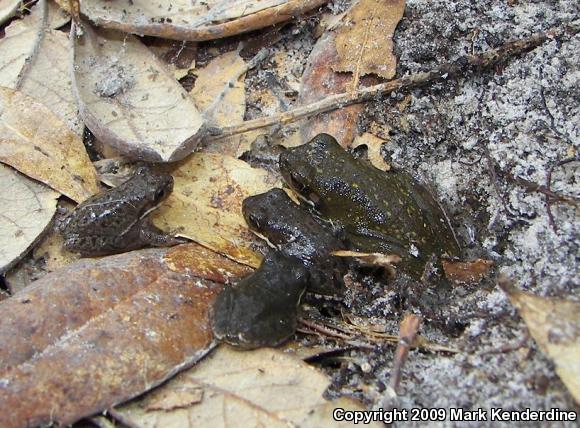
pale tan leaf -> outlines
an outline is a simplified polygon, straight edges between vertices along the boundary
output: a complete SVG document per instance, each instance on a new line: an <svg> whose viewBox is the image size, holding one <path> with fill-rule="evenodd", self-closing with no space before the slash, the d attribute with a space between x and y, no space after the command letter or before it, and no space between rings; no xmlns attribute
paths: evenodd
<svg viewBox="0 0 580 428"><path fill-rule="evenodd" d="M576 400L580 404L580 302L551 298L545 298L521 291L506 282L499 283L507 294L512 304L517 308L520 315L524 320L531 334L541 350L553 360L556 366L556 372Z"/></svg>
<svg viewBox="0 0 580 428"><path fill-rule="evenodd" d="M245 61L241 58L237 52L233 51L214 58L204 69L196 70L197 78L191 94L197 107L203 112L206 119L213 126L222 127L243 121L246 107L244 78L247 69ZM252 142L249 138L243 138L239 135L223 139L218 142L207 147L206 151L220 153L231 156L238 157L248 149Z"/></svg>
<svg viewBox="0 0 580 428"><path fill-rule="evenodd" d="M33 6L31 13L23 19L15 22L8 29L9 35L0 41L0 85L16 89L38 100L48 107L58 116L66 122L70 129L80 136L83 132L84 126L79 117L76 101L73 95L70 74L70 49L67 35L62 32L49 29L50 18L55 19L56 12L50 13L51 7L48 8L48 19L44 15L47 5L45 0L41 1ZM52 10L58 7L52 3Z"/></svg>
<svg viewBox="0 0 580 428"><path fill-rule="evenodd" d="M0 163L0 202L3 208L0 217L0 272L4 272L23 256L38 239L49 225L56 211L56 205L59 194Z"/></svg>
<svg viewBox="0 0 580 428"><path fill-rule="evenodd" d="M265 27L288 20L327 2L328 0L210 0L200 2L193 2L185 0L161 0L154 2L147 0L134 0L129 4L104 0L83 1L81 11L100 27L115 29L127 32L161 37L170 39L195 41L217 39Z"/></svg>
<svg viewBox="0 0 580 428"><path fill-rule="evenodd" d="M354 148L364 145L368 148L368 158L372 165L381 170L386 171L390 170L390 166L384 159L381 153L381 147L386 141L370 133L364 133L356 137L352 143L351 147Z"/></svg>
<svg viewBox="0 0 580 428"><path fill-rule="evenodd" d="M48 108L18 91L0 87L0 161L39 181L44 183L79 203L98 191L98 187L95 170L89 159L81 139L74 133L56 116Z"/></svg>
<svg viewBox="0 0 580 428"><path fill-rule="evenodd" d="M1 400L0 427L7 428L30 426L67 426L82 417L100 412L149 390L197 361L213 348L214 343L210 321L210 308L223 283L248 274L249 269L195 244L187 244L168 249L147 249L99 259L84 259L64 269L45 276L9 299L0 303L0 341L2 348L0 355L0 394Z"/></svg>
<svg viewBox="0 0 580 428"><path fill-rule="evenodd" d="M364 410L359 403L345 398L330 402L322 397L330 382L326 375L297 358L277 350L267 349L240 352L223 346L195 367L179 375L160 389L183 387L190 388L198 387L204 390L203 398L200 403L166 412L147 408L139 400L117 409L126 417L135 424L144 428L174 428L186 426L204 427L331 427L352 426L352 422L337 422L332 417L334 409L338 407L349 410ZM380 423L374 422L364 426L379 427Z"/></svg>
<svg viewBox="0 0 580 428"><path fill-rule="evenodd" d="M2 24L12 17L17 11L21 3L21 0L0 0L0 25Z"/></svg>
<svg viewBox="0 0 580 428"><path fill-rule="evenodd" d="M396 27L403 15L405 4L405 0L359 0L347 13L342 24L337 31L336 45L339 61L334 67L334 71L345 72L353 72L356 82L360 76L368 74L375 74L388 79L394 77L396 69L396 59L393 53L393 46L392 37Z"/></svg>
<svg viewBox="0 0 580 428"><path fill-rule="evenodd" d="M151 214L154 224L163 230L170 230L180 236L186 237L230 258L253 267L258 267L262 257L251 249L258 244L257 238L248 228L242 215L241 207L243 199L252 195L262 193L280 184L278 180L264 170L250 167L247 163L228 156L206 153L195 153L170 171L174 178L174 190L162 206Z"/></svg>
<svg viewBox="0 0 580 428"><path fill-rule="evenodd" d="M74 73L73 84L79 99L79 106L85 123L97 138L117 149L124 154L136 158L151 161L171 161L180 159L189 154L201 138L203 119L185 90L178 83L159 59L135 37L111 30L94 29L87 22L83 26L83 35L74 39Z"/></svg>
<svg viewBox="0 0 580 428"><path fill-rule="evenodd" d="M56 29L61 27L68 23L71 19L70 15L63 9L53 0L47 0L48 12L48 20L47 27L51 29Z"/></svg>
<svg viewBox="0 0 580 428"><path fill-rule="evenodd" d="M30 14L21 19L13 21L5 30L5 37L0 40L0 86L16 88L28 58L32 57L37 48L42 36L43 16L41 8L35 6Z"/></svg>

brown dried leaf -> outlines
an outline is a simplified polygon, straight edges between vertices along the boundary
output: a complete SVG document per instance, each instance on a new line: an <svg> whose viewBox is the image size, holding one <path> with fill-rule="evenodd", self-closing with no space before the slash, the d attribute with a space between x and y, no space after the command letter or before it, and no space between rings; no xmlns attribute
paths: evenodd
<svg viewBox="0 0 580 428"><path fill-rule="evenodd" d="M213 126L222 127L243 121L246 107L245 90L245 85L244 81L246 69L246 63L237 52L233 51L214 58L204 69L196 70L197 78L191 94L199 110L203 112L205 118ZM207 147L206 151L220 153L230 156L238 157L249 149L251 142L238 135L223 139Z"/></svg>
<svg viewBox="0 0 580 428"><path fill-rule="evenodd" d="M505 281L500 281L500 285L508 296L512 304L516 307L540 349L552 359L556 366L556 372L577 402L580 403L580 302L551 298L545 298L521 291Z"/></svg>
<svg viewBox="0 0 580 428"><path fill-rule="evenodd" d="M354 148L364 145L368 148L368 158L372 165L377 168L383 171L387 171L390 170L390 166L384 159L381 153L381 147L386 141L370 133L364 133L356 137L352 143L351 147Z"/></svg>
<svg viewBox="0 0 580 428"><path fill-rule="evenodd" d="M87 22L83 26L83 35L74 39L74 85L79 101L82 116L86 124L98 139L131 157L151 161L174 161L182 158L191 152L201 137L204 121L191 99L159 59L135 37L115 31L93 28ZM114 6L120 2L107 3Z"/></svg>
<svg viewBox="0 0 580 428"><path fill-rule="evenodd" d="M363 410L359 403L343 398L333 401L324 400L323 394L330 382L326 375L298 359L275 349L264 349L240 352L228 347L221 346L211 355L195 367L181 374L161 389L175 388L182 386L186 388L203 388L203 402L168 412L147 409L138 400L117 410L137 426L156 428L174 428L193 425L197 427L234 426L248 427L255 426L282 427L334 427L351 426L351 422L338 422L332 419L332 409L339 407L349 410ZM375 422L367 426L380 427L380 423Z"/></svg>
<svg viewBox="0 0 580 428"><path fill-rule="evenodd" d="M353 72L356 81L362 76L373 73L387 79L393 78L396 70L396 58L393 53L393 44L392 39L395 29L403 15L405 4L405 0L358 0L347 13L342 25L337 29L336 46L338 57L338 63L334 66L334 70L340 72Z"/></svg>
<svg viewBox="0 0 580 428"><path fill-rule="evenodd" d="M44 105L21 93L7 88L0 88L0 160L32 178L44 183L79 203L98 191L95 169L89 159L81 139Z"/></svg>
<svg viewBox="0 0 580 428"><path fill-rule="evenodd" d="M11 298L0 303L0 341L3 346L0 355L0 394L4 411L0 412L0 426L6 428L54 424L67 425L84 416L99 412L144 392L173 376L176 372L195 363L214 346L209 317L210 307L222 284L231 278L247 275L247 268L194 244L189 244L167 249L150 249L97 259L84 259L57 272L47 275Z"/></svg>
<svg viewBox="0 0 580 428"><path fill-rule="evenodd" d="M5 272L27 252L50 224L56 211L56 206L59 195L47 187L24 176L7 166L0 164L0 202L3 206L0 218L0 269L0 273Z"/></svg>
<svg viewBox="0 0 580 428"><path fill-rule="evenodd" d="M343 93L351 89L353 81L352 75L347 73L337 73L332 69L337 60L337 56L335 43L336 33L330 32L324 35L318 40L309 57L308 64L303 74L297 106L306 105L321 100L329 95ZM359 115L364 107L362 104L355 104L334 111L318 115L311 119L299 122L300 131L293 140L283 143L287 146L302 144L310 140L319 133L327 133L335 137L341 146L346 148L353 140ZM368 86L378 83L378 79L373 76L366 76L361 81L362 86Z"/></svg>
<svg viewBox="0 0 580 428"><path fill-rule="evenodd" d="M174 190L164 204L152 214L153 223L163 230L171 230L182 236L193 240L232 259L254 267L258 267L262 257L251 249L258 244L258 240L248 228L242 215L241 206L243 199L249 196L264 192L279 184L278 180L264 170L250 167L246 162L218 154L196 153L170 171L174 178Z"/></svg>
<svg viewBox="0 0 580 428"><path fill-rule="evenodd" d="M21 0L0 0L0 25L2 24L12 17L17 12L21 2Z"/></svg>
<svg viewBox="0 0 580 428"><path fill-rule="evenodd" d="M194 2L183 0L160 0L154 3L147 0L133 0L129 6L123 2L113 2L106 0L83 1L80 11L99 26L131 33L155 36L169 39L198 41L222 38L266 27L277 23L286 21L323 4L329 0L210 0L202 2Z"/></svg>
<svg viewBox="0 0 580 428"><path fill-rule="evenodd" d="M487 276L494 263L490 260L482 259L467 262L459 261L455 261L443 259L442 262L443 267L446 277L452 281L458 283L465 283L469 284L476 283Z"/></svg>

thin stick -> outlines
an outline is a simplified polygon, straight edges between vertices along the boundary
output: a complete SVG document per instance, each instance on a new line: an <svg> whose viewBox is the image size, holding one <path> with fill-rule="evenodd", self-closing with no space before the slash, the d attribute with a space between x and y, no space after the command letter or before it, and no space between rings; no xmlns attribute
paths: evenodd
<svg viewBox="0 0 580 428"><path fill-rule="evenodd" d="M562 35L567 31L574 35L578 32L578 28L571 28L567 29L557 28L546 32L536 33L528 38L509 42L496 49L491 50L479 55L466 55L453 62L445 63L429 71L410 75L384 83L364 88L351 92L332 95L316 102L274 115L247 121L219 129L211 128L211 135L207 137L207 141L212 141L261 128L277 125L284 125L308 117L354 104L366 102L386 94L403 89L407 90L435 82L463 76L469 69L478 70L488 68L500 62L534 49L549 39Z"/></svg>
<svg viewBox="0 0 580 428"><path fill-rule="evenodd" d="M397 394L402 372L403 365L405 364L411 345L415 338L422 319L414 314L406 314L400 324L399 342L396 349L394 358L393 367L389 384L390 388Z"/></svg>

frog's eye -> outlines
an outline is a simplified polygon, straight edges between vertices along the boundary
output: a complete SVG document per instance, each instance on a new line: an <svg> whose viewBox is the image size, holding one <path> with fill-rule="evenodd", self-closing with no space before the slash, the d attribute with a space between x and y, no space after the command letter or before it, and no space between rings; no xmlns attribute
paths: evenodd
<svg viewBox="0 0 580 428"><path fill-rule="evenodd" d="M248 218L249 222L253 225L258 225L259 223L259 218L254 214L249 214Z"/></svg>
<svg viewBox="0 0 580 428"><path fill-rule="evenodd" d="M155 194L155 198L156 200L163 199L166 195L166 190L165 188L161 188L157 190Z"/></svg>

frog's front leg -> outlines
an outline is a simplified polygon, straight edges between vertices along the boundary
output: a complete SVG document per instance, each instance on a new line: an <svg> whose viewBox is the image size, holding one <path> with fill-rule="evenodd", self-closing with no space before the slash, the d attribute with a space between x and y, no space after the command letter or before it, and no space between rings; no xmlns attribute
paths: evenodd
<svg viewBox="0 0 580 428"><path fill-rule="evenodd" d="M151 223L150 219L146 218L141 221L141 225L139 231L139 240L145 245L157 247L167 247L189 242L187 239L166 234L161 230Z"/></svg>

